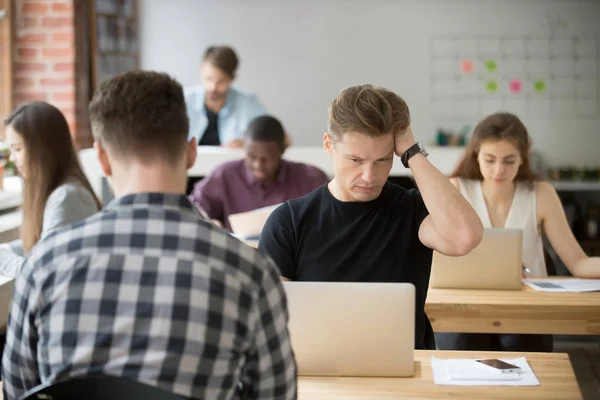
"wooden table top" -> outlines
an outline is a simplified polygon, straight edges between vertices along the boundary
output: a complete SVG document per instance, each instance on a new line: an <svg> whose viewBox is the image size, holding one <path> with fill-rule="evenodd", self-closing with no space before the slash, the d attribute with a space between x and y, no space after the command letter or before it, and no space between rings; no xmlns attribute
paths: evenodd
<svg viewBox="0 0 600 400"><path fill-rule="evenodd" d="M540 292L524 286L522 290L477 290L455 289L429 289L425 310L436 332L521 333L562 334L576 334L595 335L600 334L600 292L576 293L560 293Z"/></svg>
<svg viewBox="0 0 600 400"><path fill-rule="evenodd" d="M423 351L416 350L415 355L415 376L411 378L349 378L327 377L299 377L299 400L313 400L394 399L437 399L458 398L462 400L477 399L517 399L521 400L534 399L581 399L581 394L568 355L560 353L513 353L479 352ZM434 384L430 360L432 355L441 358L502 358L507 359L525 357L539 380L540 386L522 386L518 387L502 386L439 386Z"/></svg>
<svg viewBox="0 0 600 400"><path fill-rule="evenodd" d="M298 400L338 400L415 399L436 399L459 398L463 400L500 399L531 400L535 399L574 400L582 398L568 355L560 353L511 353L477 352L423 351L416 350L415 355L415 376L410 378L349 378L327 377L298 377ZM540 384L536 386L509 387L505 386L439 386L434 384L430 360L432 355L441 358L511 358L526 357ZM0 400L2 396L0 382Z"/></svg>

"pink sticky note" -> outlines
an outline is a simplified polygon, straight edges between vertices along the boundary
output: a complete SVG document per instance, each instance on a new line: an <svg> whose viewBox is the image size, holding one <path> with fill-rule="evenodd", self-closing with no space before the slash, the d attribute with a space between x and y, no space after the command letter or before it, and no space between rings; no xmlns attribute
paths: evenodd
<svg viewBox="0 0 600 400"><path fill-rule="evenodd" d="M509 88L512 93L520 93L522 89L522 85L520 80L514 79L515 80L511 80L509 84Z"/></svg>
<svg viewBox="0 0 600 400"><path fill-rule="evenodd" d="M464 73L469 73L473 72L474 66L472 61L468 59L466 59L461 62L461 68Z"/></svg>

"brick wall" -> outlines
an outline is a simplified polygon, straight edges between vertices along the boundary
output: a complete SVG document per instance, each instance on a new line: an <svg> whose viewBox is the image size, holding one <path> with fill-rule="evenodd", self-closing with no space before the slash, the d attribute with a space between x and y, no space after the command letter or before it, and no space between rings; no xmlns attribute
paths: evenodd
<svg viewBox="0 0 600 400"><path fill-rule="evenodd" d="M77 71L75 38L77 30L75 22L75 8L86 1L82 0L16 0L15 11L14 77L13 85L15 107L24 102L40 100L53 104L63 112L67 119L76 143L81 147L89 145L89 132L86 126L82 126L84 110L77 106L77 77L82 71Z"/></svg>

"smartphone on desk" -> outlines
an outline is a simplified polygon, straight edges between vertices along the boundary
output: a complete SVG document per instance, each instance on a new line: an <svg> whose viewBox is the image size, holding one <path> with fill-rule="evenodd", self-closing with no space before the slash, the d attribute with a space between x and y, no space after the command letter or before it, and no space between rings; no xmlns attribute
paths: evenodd
<svg viewBox="0 0 600 400"><path fill-rule="evenodd" d="M484 359L480 360L474 360L479 363L495 369L501 372L506 373L521 372L521 368L517 366L503 361L498 359Z"/></svg>

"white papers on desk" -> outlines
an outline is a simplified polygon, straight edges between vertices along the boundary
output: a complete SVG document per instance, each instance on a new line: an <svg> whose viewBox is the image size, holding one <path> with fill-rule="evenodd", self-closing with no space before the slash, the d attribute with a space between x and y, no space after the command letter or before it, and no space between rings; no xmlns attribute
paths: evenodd
<svg viewBox="0 0 600 400"><path fill-rule="evenodd" d="M600 291L600 279L563 279L541 278L531 278L527 279L523 279L523 283L537 291L550 292L589 292Z"/></svg>
<svg viewBox="0 0 600 400"><path fill-rule="evenodd" d="M537 378L524 357L516 359L503 359L503 361L519 366L522 372L516 373L517 372L506 373L502 372L476 362L474 359L439 359L433 356L431 356L431 363L435 384L440 385L471 386L538 386L539 382Z"/></svg>
<svg viewBox="0 0 600 400"><path fill-rule="evenodd" d="M277 204L275 205L269 206L246 212L229 215L228 219L232 230L236 237L243 238L258 238L267 219L273 210L281 204Z"/></svg>

